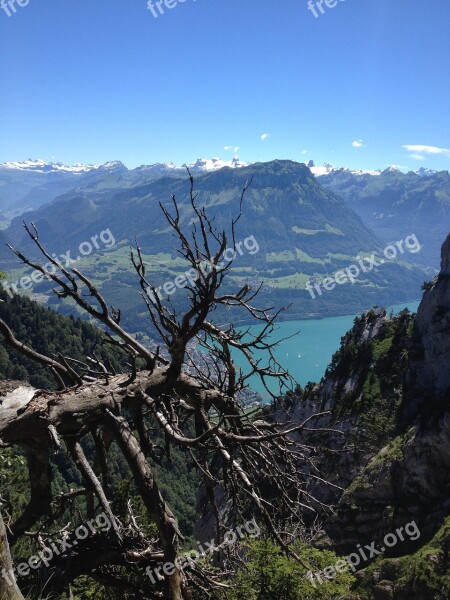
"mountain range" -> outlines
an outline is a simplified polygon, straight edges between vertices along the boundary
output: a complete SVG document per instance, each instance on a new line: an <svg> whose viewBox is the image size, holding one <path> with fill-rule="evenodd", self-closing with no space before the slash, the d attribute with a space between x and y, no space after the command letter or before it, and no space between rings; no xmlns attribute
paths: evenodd
<svg viewBox="0 0 450 600"><path fill-rule="evenodd" d="M440 250L441 240L445 239L450 229L450 176L448 171L434 172L426 170L404 173L397 169L391 167L376 175L365 173L357 173L344 169L331 169L327 172L317 176L319 183L327 189L337 194L346 201L347 205L359 215L365 224L370 229L386 244L395 239L401 239L406 235L414 233L422 244L422 250L417 256L417 260L421 265L436 267Z"/></svg>
<svg viewBox="0 0 450 600"><path fill-rule="evenodd" d="M86 165L79 163L70 166L57 163L29 159L25 161L8 162L0 164L0 228L2 222L36 208L71 190L81 188L90 188L100 194L105 189L110 189L114 187L126 188L144 184L161 177L183 177L186 173L186 165L195 175L215 171L226 167L233 168L242 168L255 163L245 163L235 156L232 160L226 161L219 158L205 159L197 159L193 164L177 166L173 162L144 165L129 170L121 161L113 161L95 165ZM323 166L317 166L310 160L307 165L316 177L349 175L358 176L367 175L375 177L381 174L381 170L354 170L336 167L326 162ZM437 172L423 167L414 173L421 177L433 176ZM396 167L390 167L388 171L400 172Z"/></svg>
<svg viewBox="0 0 450 600"><path fill-rule="evenodd" d="M218 230L229 230L231 218L238 213L241 190L252 176L253 180L244 200L243 211L236 234L236 241L252 239L253 252L245 251L237 257L228 282L229 289L240 289L245 282L253 286L264 283L260 303L278 307L290 305L283 317L293 319L355 313L377 303L389 305L417 298L426 275L422 269L412 264L417 255L405 253L399 259L371 269L353 282L334 286L333 290L313 295L305 289L308 282L321 282L328 276L348 267L363 256L382 251L383 244L342 198L319 184L308 166L291 161L273 161L234 168L224 168L195 175L195 184L199 204L206 207ZM50 251L59 254L71 251L76 258L79 245L108 228L116 241L113 248L101 248L81 262L81 267L88 272L115 305L126 307L124 318L134 319L128 326L135 331L142 331L142 303L129 262L128 248L137 239L146 257L149 275L157 287L186 271L187 266L176 254L176 241L170 233L158 203L172 209L171 194L175 194L179 203L181 224L189 230L195 217L189 202L189 179L180 173L175 177L161 177L136 185L125 183L111 187L96 182L67 192L51 202L26 214L26 221L35 223ZM32 256L35 251L22 226L22 217L16 217L2 236ZM18 279L17 262L10 252L0 250L0 262ZM49 284L42 282L34 286L34 291L42 296L49 296ZM184 296L181 291L170 298L181 307ZM115 182L120 175L113 173L110 180Z"/></svg>
<svg viewBox="0 0 450 600"><path fill-rule="evenodd" d="M190 165L178 166L172 163L157 163L138 167L130 171L121 161L112 161L99 165L90 165L76 164L69 166L58 163L49 163L42 160L29 160L21 162L9 162L0 164L0 212L4 213L3 218L16 216L45 204L70 190L88 187L100 193L104 188L129 187L145 183L164 176L186 176L186 166L195 174L213 171L226 167L236 168L248 165L235 157L230 161L224 161L218 158L211 159L199 159Z"/></svg>
<svg viewBox="0 0 450 600"><path fill-rule="evenodd" d="M402 172L397 166L392 165L383 170L365 170L361 169L357 170L347 168L337 167L329 163L325 163L321 166L316 166L313 160L309 160L307 164L313 174L317 177L319 177L336 173L342 173L342 172L356 176L365 175L377 176L385 172ZM411 173L415 173L421 177L427 177L436 174L438 171L422 167L416 171L411 171Z"/></svg>

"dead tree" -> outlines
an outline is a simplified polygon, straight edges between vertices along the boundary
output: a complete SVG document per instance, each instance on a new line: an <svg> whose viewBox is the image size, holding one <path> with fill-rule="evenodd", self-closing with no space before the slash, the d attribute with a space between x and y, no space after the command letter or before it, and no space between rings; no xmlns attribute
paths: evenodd
<svg viewBox="0 0 450 600"><path fill-rule="evenodd" d="M253 305L258 291L246 285L236 293L223 293L223 282L233 263L222 260L226 247L235 243L235 228L240 216L248 184L242 191L239 214L230 224L230 232L216 230L204 207L200 207L190 174L190 225L181 216L178 202L173 196L170 208L160 206L179 244L178 252L198 277L194 285L186 285L186 312L178 313L169 301L162 301L147 274L143 252L137 244L130 254L151 322L162 341L161 350L151 351L122 328L120 311L109 307L101 293L80 270L61 267L45 248L34 225L24 225L31 239L56 272L51 274L40 264L11 247L21 261L54 281L54 293L61 299L68 298L101 324L108 342L118 347L130 357L130 373L115 375L95 358L83 366L62 355L53 358L42 355L20 342L6 323L0 320L0 331L6 343L50 369L59 385L57 393L39 389L22 407L0 406L0 440L3 445L20 447L28 459L30 500L22 515L9 525L10 544L25 534L34 535L42 546L59 537L74 539L70 526L57 533L49 531L55 512L51 486L51 455L64 445L85 480L85 488L70 493L91 495L90 508L107 514L113 527L106 535L99 531L73 548L69 556L62 553L43 573L48 579L57 568L58 578L50 578L47 590L61 592L82 574L120 589L126 585L110 567L140 568L145 582L145 570L176 562L182 537L173 514L162 495L149 460L152 428L158 428L166 440L166 449L180 447L190 454L200 473L216 520L216 539L219 544L225 530L215 493L219 486L231 500L236 518L250 513L258 518L272 537L284 546L285 540L278 527L277 514L292 515L311 505L303 477L297 469L298 460L308 465L307 473L314 473L307 444L298 441L307 430L314 429L314 417L300 425L269 423L245 411L237 398L253 374L259 376L268 390L270 380L289 386L289 374L280 367L274 355L275 344L270 337L278 312ZM120 522L112 512L105 487L108 450L113 442L119 447L128 464L157 534L153 540L141 531L130 506L128 523ZM164 571L156 583L135 591L139 597L186 600L195 586L210 592L221 585L213 573L189 563L168 574ZM263 325L258 335L214 322L214 312L219 306L246 312L248 320ZM202 344L209 352L201 364L188 353L193 344ZM90 436L95 441L96 457L86 457L81 440ZM250 365L246 374L237 368L232 354L240 352ZM8 568L8 548L2 545L2 567ZM265 350L267 361L255 358L254 350ZM276 492L269 501L264 491L267 487Z"/></svg>

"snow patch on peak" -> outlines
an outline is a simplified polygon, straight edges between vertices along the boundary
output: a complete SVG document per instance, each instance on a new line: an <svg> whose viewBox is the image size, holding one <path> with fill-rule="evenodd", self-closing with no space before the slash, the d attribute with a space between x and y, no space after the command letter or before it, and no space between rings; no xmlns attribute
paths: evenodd
<svg viewBox="0 0 450 600"><path fill-rule="evenodd" d="M103 164L98 167L99 169L106 170L127 169L127 167L120 161L114 160L116 161L109 161Z"/></svg>
<svg viewBox="0 0 450 600"><path fill-rule="evenodd" d="M334 167L329 163L326 163L325 162L323 166L315 166L314 161L310 160L307 165L314 176L318 177L329 174L331 171L340 170Z"/></svg>
<svg viewBox="0 0 450 600"><path fill-rule="evenodd" d="M323 166L315 166L314 161L310 160L307 165L312 173L315 177L319 177L327 175L334 172L342 172L349 173L356 176L365 175L369 175L376 176L380 175L381 171L377 170L352 170L347 167L344 168L340 167L336 167L329 163L324 163Z"/></svg>
<svg viewBox="0 0 450 600"><path fill-rule="evenodd" d="M167 163L155 163L148 165L141 165L133 170L135 171L148 172L160 173L164 173L167 171L176 171L182 168L171 162Z"/></svg>
<svg viewBox="0 0 450 600"><path fill-rule="evenodd" d="M41 159L29 159L25 161L13 161L0 164L0 169L4 169L20 171L31 171L37 173L58 173L81 174L99 170L106 171L110 171L118 169L127 169L120 161L111 161L104 164L92 165L85 165L80 163L76 163L70 166L59 163L46 162Z"/></svg>
<svg viewBox="0 0 450 600"><path fill-rule="evenodd" d="M202 158L189 165L183 165L183 167L188 166L192 171L197 172L209 172L218 170L225 167L234 168L239 168L249 166L250 163L246 163L242 161L237 157L234 157L232 160L228 161L223 160L217 157L213 157L212 159L208 159Z"/></svg>
<svg viewBox="0 0 450 600"><path fill-rule="evenodd" d="M351 170L353 171L349 171L354 175L365 175L378 176L381 174L381 170Z"/></svg>
<svg viewBox="0 0 450 600"><path fill-rule="evenodd" d="M395 165L390 165L382 172L385 173L397 173L401 172L399 168Z"/></svg>
<svg viewBox="0 0 450 600"><path fill-rule="evenodd" d="M212 172L225 167L238 168L247 166L251 163L245 163L235 156L232 160L228 161L223 160L217 157L210 158L212 159L200 158L194 162L189 164L184 163L183 165L179 166L172 162L166 163L156 163L149 165L142 165L134 170L137 171L160 174L165 174L173 172L185 173L187 167L194 173Z"/></svg>
<svg viewBox="0 0 450 600"><path fill-rule="evenodd" d="M436 170L430 169L428 168L422 167L417 171L414 172L421 177L430 177L434 175L439 172Z"/></svg>

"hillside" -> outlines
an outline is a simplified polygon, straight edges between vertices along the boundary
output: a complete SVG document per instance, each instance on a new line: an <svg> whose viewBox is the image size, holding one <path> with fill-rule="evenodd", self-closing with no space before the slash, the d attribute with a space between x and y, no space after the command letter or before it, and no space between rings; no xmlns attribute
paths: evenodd
<svg viewBox="0 0 450 600"><path fill-rule="evenodd" d="M95 354L118 372L122 370L124 362L121 353L105 344L100 330L87 323L79 318L69 318L61 316L44 308L24 297L16 296L10 300L4 291L0 289L0 316L11 328L17 337L29 346L48 355L56 355L60 352L77 360L85 362L88 356L92 358ZM19 380L26 381L37 388L44 388L55 389L55 380L47 369L5 345L0 334L0 380Z"/></svg>
<svg viewBox="0 0 450 600"><path fill-rule="evenodd" d="M315 424L343 431L344 437L331 431L320 434L310 433L305 441L321 448L321 452L310 458L322 476L341 489L324 485L320 479L309 489L321 502L337 504L336 515L323 521L324 535L317 537L315 544L320 550L322 568L342 555L354 552L357 545L376 543L377 549L389 534L408 524L415 523L414 531L394 546L378 554L375 561L361 561L350 593L348 576L343 577L341 597L350 600L408 599L445 600L448 596L448 550L450 541L447 468L450 459L448 399L450 386L447 366L450 359L448 337L450 310L450 235L442 250L441 271L425 293L417 317L405 311L396 317L389 317L383 309L372 310L356 319L353 329L345 336L323 380L279 401L274 418L299 423L315 412L328 410L332 413ZM7 320L24 341L47 353L61 351L83 357L94 350L101 339L100 333L87 324L58 316L20 297L10 301L3 292L0 315ZM177 453L173 458L170 473L158 471L185 531L189 536L194 518L192 504L195 487L190 480L192 467ZM114 455L113 487L118 507L126 490L128 470ZM30 378L39 386L39 373L19 373L15 356L11 355L7 362L0 360L3 376ZM69 481L72 476L73 466L69 461L61 470ZM299 570L296 581L304 581L306 575ZM23 474L16 480L24 487Z"/></svg>

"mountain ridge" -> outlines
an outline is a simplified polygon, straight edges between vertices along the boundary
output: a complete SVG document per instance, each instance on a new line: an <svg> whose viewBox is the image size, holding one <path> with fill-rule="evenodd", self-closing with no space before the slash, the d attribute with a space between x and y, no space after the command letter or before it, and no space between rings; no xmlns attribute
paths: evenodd
<svg viewBox="0 0 450 600"><path fill-rule="evenodd" d="M404 173L398 170L389 169L384 171L375 177L365 174L356 175L344 170L331 171L317 178L321 185L337 194L360 216L363 221L383 242L388 243L393 239L399 239L408 232L415 232L423 247L417 262L427 267L434 267L437 272L441 240L447 237L450 227L450 176L448 171L428 173L425 177L413 172Z"/></svg>
<svg viewBox="0 0 450 600"><path fill-rule="evenodd" d="M292 161L274 161L236 169L224 169L196 176L194 183L200 205L205 207L218 229L227 231L231 241L230 222L238 214L242 189L253 176L253 181L244 198L244 209L236 234L236 243L248 239L259 249L252 254L245 252L235 260L228 285L240 286L264 284L260 303L270 306L289 306L283 314L284 319L310 318L357 313L374 304L391 305L416 299L425 276L422 270L405 261L388 261L380 267L376 266L360 278L315 297L305 288L308 281L317 277L321 281L354 263L361 252L365 255L382 251L382 244L340 197L321 186L306 166ZM189 231L194 215L189 200L190 182L188 178L173 178L167 177L130 188L125 188L103 194L82 190L69 193L50 204L29 213L27 221L35 223L50 252L60 254L71 250L71 256L77 256L77 247L108 227L116 241L114 249L94 253L86 268L91 269L97 283L117 306L128 306L127 313L135 315L141 313L139 293L130 294L130 290L136 283L126 250L137 239L149 265L152 280L157 287L185 272L186 267L176 254L160 204L172 210L171 195L175 195L179 203L181 225ZM10 244L35 257L36 252L22 226L22 218L16 218L3 234ZM13 256L0 249L0 255L11 270L18 265ZM37 294L48 295L48 281L33 286ZM175 304L182 303L183 295L181 291L172 297ZM139 329L137 321L129 327L135 331Z"/></svg>
<svg viewBox="0 0 450 600"><path fill-rule="evenodd" d="M29 159L25 161L12 161L0 163L0 171L4 169L20 171L28 171L44 173L54 172L83 173L102 170L123 169L129 172L136 171L157 171L167 173L178 171L185 171L186 167L197 173L212 171L227 167L232 168L241 168L255 164L261 161L244 162L236 156L230 160L224 160L218 157L206 158L199 158L192 163L185 163L178 165L172 162L160 162L145 164L129 169L121 160L112 160L105 163L92 164L76 163L72 165L66 165L60 162L48 162L41 159ZM376 176L386 170L403 171L398 167L392 165L383 169L351 169L347 167L339 167L326 162L321 166L316 166L312 159L305 163L299 162L299 164L306 164L314 175L319 177L334 171L345 171L356 175L363 174L368 174ZM429 176L439 172L435 170L422 167L415 171L409 171L423 177Z"/></svg>
<svg viewBox="0 0 450 600"><path fill-rule="evenodd" d="M129 188L147 183L163 177L185 177L187 167L194 176L217 171L224 168L237 169L259 164L255 162L250 163L242 161L236 156L230 160L225 160L215 157L211 159L203 158L187 165L178 166L172 162L143 165L130 169L117 160L95 165L86 165L79 162L69 166L61 163L47 162L41 159L21 161L13 161L0 164L0 210L3 214L2 220L7 222L18 216L48 203L70 191L81 189L90 189L93 193L104 194L118 188ZM344 173L356 176L378 176L382 171L368 170L353 170L346 168L335 167L328 163L321 167L316 167L313 161L309 161L307 165L315 176L326 182L327 176ZM424 177L432 176L435 172L422 168L415 173Z"/></svg>

